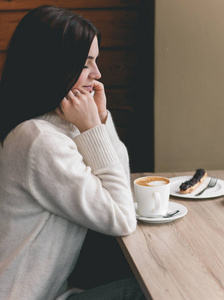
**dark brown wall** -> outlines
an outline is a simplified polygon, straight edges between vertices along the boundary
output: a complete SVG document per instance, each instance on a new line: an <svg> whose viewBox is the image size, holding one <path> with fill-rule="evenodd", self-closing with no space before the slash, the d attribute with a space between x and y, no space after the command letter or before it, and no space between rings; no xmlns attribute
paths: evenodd
<svg viewBox="0 0 224 300"><path fill-rule="evenodd" d="M49 1L39 0L28 1L24 0L0 0L0 68L2 67L8 43L13 32L16 26L21 19L29 10L41 5L46 4L56 5L62 7L73 10L79 14L90 20L98 27L102 34L101 49L98 65L102 74L102 81L105 85L108 102L108 107L112 114L121 140L126 144L130 155L131 171L135 172L142 171L153 171L153 165L153 72L152 57L153 53L152 36L151 28L153 24L153 15L149 15L153 9L152 1L142 0L54 0Z"/></svg>

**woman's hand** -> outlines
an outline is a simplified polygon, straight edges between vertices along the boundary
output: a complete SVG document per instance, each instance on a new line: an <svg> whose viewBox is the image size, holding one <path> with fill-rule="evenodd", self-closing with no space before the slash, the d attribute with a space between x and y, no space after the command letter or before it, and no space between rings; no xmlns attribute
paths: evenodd
<svg viewBox="0 0 224 300"><path fill-rule="evenodd" d="M99 112L100 119L102 123L105 123L107 118L106 98L104 87L104 86L101 82L94 80L93 85L93 89L95 92L94 96L93 97L98 109L98 114Z"/></svg>
<svg viewBox="0 0 224 300"><path fill-rule="evenodd" d="M69 92L67 96L61 101L60 106L56 109L56 113L63 119L73 124L78 128L81 133L89 129L101 124L101 120L98 111L98 107L94 100L95 100L89 92L84 89L80 88L79 90L75 89Z"/></svg>

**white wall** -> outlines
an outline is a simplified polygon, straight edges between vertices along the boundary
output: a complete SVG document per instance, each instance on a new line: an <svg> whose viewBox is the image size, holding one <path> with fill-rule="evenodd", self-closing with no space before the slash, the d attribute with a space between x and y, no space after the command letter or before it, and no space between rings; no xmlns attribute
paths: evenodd
<svg viewBox="0 0 224 300"><path fill-rule="evenodd" d="M224 169L224 163L224 0L155 0L156 11L155 16L155 171L189 171L197 168L214 169Z"/></svg>

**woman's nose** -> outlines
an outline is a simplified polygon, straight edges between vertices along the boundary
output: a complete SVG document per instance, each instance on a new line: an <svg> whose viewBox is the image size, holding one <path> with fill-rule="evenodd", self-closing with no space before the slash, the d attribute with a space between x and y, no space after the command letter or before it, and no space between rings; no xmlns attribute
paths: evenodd
<svg viewBox="0 0 224 300"><path fill-rule="evenodd" d="M99 70L98 66L95 66L94 70L92 71L90 75L91 79L100 79L101 78L101 74Z"/></svg>

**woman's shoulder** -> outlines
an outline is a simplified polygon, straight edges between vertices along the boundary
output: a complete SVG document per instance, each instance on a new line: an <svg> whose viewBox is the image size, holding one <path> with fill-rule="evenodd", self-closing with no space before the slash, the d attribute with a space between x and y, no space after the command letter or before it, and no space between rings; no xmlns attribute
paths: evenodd
<svg viewBox="0 0 224 300"><path fill-rule="evenodd" d="M21 123L8 134L6 141L6 145L12 145L13 144L18 145L22 145L26 147L30 147L33 143L39 141L37 140L42 140L48 142L48 139L54 139L67 140L71 141L69 135L70 129L68 123L67 126L63 126L58 118L54 118L50 115L46 114L37 118L27 120Z"/></svg>
<svg viewBox="0 0 224 300"><path fill-rule="evenodd" d="M12 134L14 138L20 138L21 140L25 139L34 140L40 135L45 133L46 132L50 132L55 133L58 131L56 126L55 126L51 123L43 119L31 119L26 121L25 121L20 124L13 130L12 129Z"/></svg>

